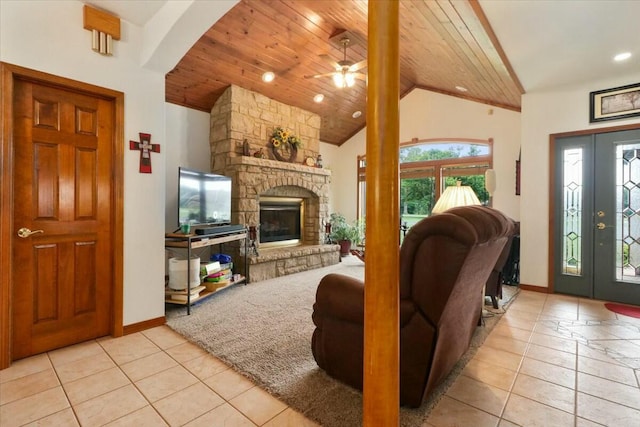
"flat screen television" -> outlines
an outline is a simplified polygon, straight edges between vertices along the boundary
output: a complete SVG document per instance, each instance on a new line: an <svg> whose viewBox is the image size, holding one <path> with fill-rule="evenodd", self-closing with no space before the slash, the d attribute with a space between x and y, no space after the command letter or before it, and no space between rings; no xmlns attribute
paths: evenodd
<svg viewBox="0 0 640 427"><path fill-rule="evenodd" d="M232 182L230 177L192 170L180 166L179 170L178 201L178 225L189 223L193 226L202 225L222 225L231 223L231 190Z"/></svg>

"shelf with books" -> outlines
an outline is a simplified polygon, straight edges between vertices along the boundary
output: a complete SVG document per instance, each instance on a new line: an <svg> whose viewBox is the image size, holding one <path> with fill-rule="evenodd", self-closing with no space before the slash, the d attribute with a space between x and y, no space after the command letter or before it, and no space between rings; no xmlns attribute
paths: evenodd
<svg viewBox="0 0 640 427"><path fill-rule="evenodd" d="M218 282L206 282L202 285L191 289L191 292L189 300L190 304L194 304L216 293L233 285L245 283L245 277L236 273L235 280L230 280L230 279ZM176 291L169 288L165 288L165 303L177 305L187 305L187 291Z"/></svg>
<svg viewBox="0 0 640 427"><path fill-rule="evenodd" d="M247 284L248 270L247 253L246 249L248 246L248 233L244 230L241 232L236 231L227 235L220 235L214 236L187 234L182 235L173 233L165 235L165 248L186 249L186 259L191 259L193 249L198 249L216 245L222 250L222 244L229 242L244 240L245 249L244 270L243 274L233 274L228 277L222 277L216 282L204 282L200 281L198 286L191 286L191 268L187 268L186 273L186 278L187 288L182 290L175 290L165 286L165 302L169 304L175 304L187 306L187 314L190 314L190 309L191 305L229 286L241 283Z"/></svg>

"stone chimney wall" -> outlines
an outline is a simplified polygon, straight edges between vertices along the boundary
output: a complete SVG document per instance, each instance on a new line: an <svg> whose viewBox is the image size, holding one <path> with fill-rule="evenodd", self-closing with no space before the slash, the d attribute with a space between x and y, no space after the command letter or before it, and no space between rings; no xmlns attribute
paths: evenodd
<svg viewBox="0 0 640 427"><path fill-rule="evenodd" d="M291 131L301 139L303 145L298 150L297 158L294 163L302 164L307 157L317 158L319 152L320 116L302 109L284 104L252 91L231 85L223 94L215 104L211 111L210 134L211 160L211 171L218 171L224 170L230 158L242 156L244 139L248 141L251 156L261 148L265 154L267 159L275 159L271 151L269 140L274 128L279 126Z"/></svg>

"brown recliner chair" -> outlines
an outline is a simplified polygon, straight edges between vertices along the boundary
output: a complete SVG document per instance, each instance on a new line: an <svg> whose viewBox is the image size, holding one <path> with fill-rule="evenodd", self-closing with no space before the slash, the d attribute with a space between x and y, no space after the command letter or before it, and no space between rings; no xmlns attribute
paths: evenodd
<svg viewBox="0 0 640 427"><path fill-rule="evenodd" d="M400 404L418 407L426 395L446 377L468 347L482 310L484 285L511 231L512 222L497 210L478 206L452 208L444 213L426 218L412 227L405 238L400 251ZM324 277L318 286L312 319L316 326L312 339L312 351L317 364L331 376L358 389L362 389L363 361L364 283L358 279L336 274L331 274Z"/></svg>
<svg viewBox="0 0 640 427"><path fill-rule="evenodd" d="M487 280L485 288L485 295L491 298L493 309L499 309L498 299L502 299L502 284L505 283L505 277L504 270L513 268L507 265L508 261L513 258L514 251L517 249L519 252L519 223L512 220L513 222L513 229L498 259ZM507 279L508 284L513 284L511 278ZM518 248L514 247L514 241ZM514 262L512 259L510 262Z"/></svg>

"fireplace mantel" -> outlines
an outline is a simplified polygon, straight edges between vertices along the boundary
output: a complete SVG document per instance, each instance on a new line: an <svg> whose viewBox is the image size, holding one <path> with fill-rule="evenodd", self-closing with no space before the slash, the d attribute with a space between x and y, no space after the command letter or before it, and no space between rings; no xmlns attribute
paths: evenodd
<svg viewBox="0 0 640 427"><path fill-rule="evenodd" d="M319 168L296 163L291 163L268 159L257 158L252 156L238 156L236 157L232 157L228 159L227 166L237 166L241 165L261 167L268 168L274 170L290 171L314 175L330 177L331 175L331 171L327 169Z"/></svg>

